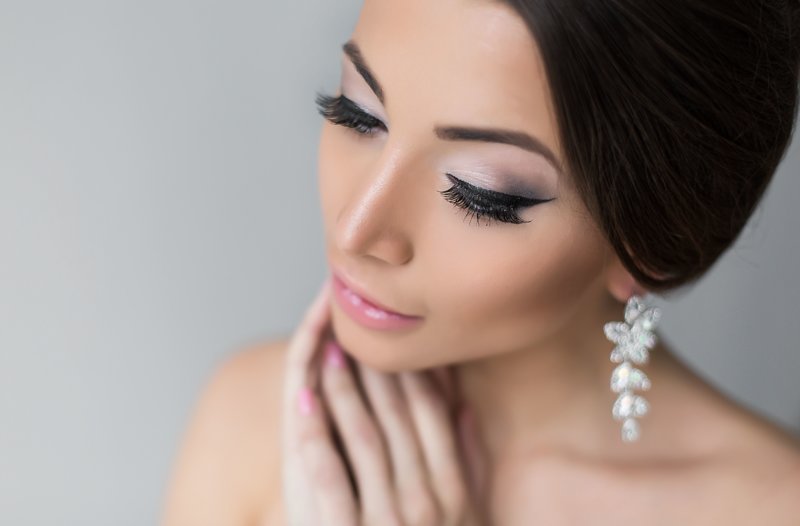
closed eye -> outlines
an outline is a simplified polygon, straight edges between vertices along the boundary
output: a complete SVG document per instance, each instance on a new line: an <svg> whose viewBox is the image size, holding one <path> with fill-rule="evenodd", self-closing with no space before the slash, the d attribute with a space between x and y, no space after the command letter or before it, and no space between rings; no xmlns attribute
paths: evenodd
<svg viewBox="0 0 800 526"><path fill-rule="evenodd" d="M519 217L518 211L532 206L550 201L556 198L546 199L531 198L503 193L475 186L457 178L448 172L446 175L453 184L449 189L440 192L446 200L459 208L467 211L465 217L474 216L479 221L484 215L492 221L515 224L528 223ZM353 101L343 95L333 96L317 92L315 102L321 115L334 124L349 128L359 135L369 137L375 135L381 130L388 131L386 125L379 119L369 114Z"/></svg>
<svg viewBox="0 0 800 526"><path fill-rule="evenodd" d="M363 110L353 101L343 95L333 96L317 92L315 100L319 113L333 124L342 125L352 129L358 134L368 136L374 135L379 129L388 130L383 122Z"/></svg>
<svg viewBox="0 0 800 526"><path fill-rule="evenodd" d="M519 210L550 201L556 198L545 199L531 198L503 193L475 186L457 178L448 172L447 176L453 184L449 189L440 192L448 201L460 208L467 210L466 216L474 215L479 222L481 216L486 216L495 221L516 224L531 222L522 220L517 213Z"/></svg>

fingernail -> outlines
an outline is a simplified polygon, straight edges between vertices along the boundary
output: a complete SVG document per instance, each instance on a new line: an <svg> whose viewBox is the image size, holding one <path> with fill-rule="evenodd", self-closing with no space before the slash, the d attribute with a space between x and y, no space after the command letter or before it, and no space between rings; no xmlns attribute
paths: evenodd
<svg viewBox="0 0 800 526"><path fill-rule="evenodd" d="M304 387L299 393L298 399L298 403L299 409L301 414L308 415L312 413L314 408L314 403L312 390L308 387Z"/></svg>
<svg viewBox="0 0 800 526"><path fill-rule="evenodd" d="M343 367L345 363L345 359L342 348L340 346L335 340L327 340L325 351L326 364L333 367L339 368Z"/></svg>

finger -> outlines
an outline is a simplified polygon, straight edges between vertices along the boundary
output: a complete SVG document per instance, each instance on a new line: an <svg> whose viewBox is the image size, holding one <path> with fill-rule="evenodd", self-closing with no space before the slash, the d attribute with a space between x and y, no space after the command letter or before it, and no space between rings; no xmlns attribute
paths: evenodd
<svg viewBox="0 0 800 526"><path fill-rule="evenodd" d="M432 485L446 518L460 514L466 504L466 495L467 491L460 459L456 431L445 401L437 391L432 378L424 371L406 371L399 373L400 381L410 408L429 474L432 478Z"/></svg>
<svg viewBox="0 0 800 526"><path fill-rule="evenodd" d="M438 523L438 504L433 493L422 451L417 438L409 408L396 375L381 373L356 360L356 367L365 389L375 418L386 439L391 465L392 478L397 496L397 505L407 524L429 524Z"/></svg>
<svg viewBox="0 0 800 526"><path fill-rule="evenodd" d="M358 507L350 485L345 465L333 444L322 406L318 397L310 387L302 388L296 400L298 416L297 435L298 445L304 470L312 492L318 518L324 517L325 523L334 526L351 526L356 523L358 516Z"/></svg>
<svg viewBox="0 0 800 526"><path fill-rule="evenodd" d="M328 321L328 310L330 290L329 277L322 285L313 302L308 306L289 343L284 368L284 380L281 423L282 467L284 491L289 498L294 498L298 495L310 496L311 487L308 483L304 466L305 461L301 449L301 432L303 423L298 412L298 401L304 386L313 387L314 383L309 372L310 361L319 345L319 340ZM306 509L291 506L287 511L293 512L292 523L304 524L315 520L316 510L314 506L310 506Z"/></svg>
<svg viewBox="0 0 800 526"><path fill-rule="evenodd" d="M330 320L330 303L331 279L329 275L318 292L311 305L307 308L290 341L287 351L284 383L286 407L287 412L293 411L295 399L301 389L305 386L312 386L316 384L311 365L312 359L320 345L321 340Z"/></svg>
<svg viewBox="0 0 800 526"><path fill-rule="evenodd" d="M391 485L389 468L384 439L379 428L367 408L351 371L349 362L340 345L334 339L328 339L325 343L325 365L322 372L322 387L325 398L345 447L356 477L361 503L362 516L366 524L392 524L396 514L393 489Z"/></svg>

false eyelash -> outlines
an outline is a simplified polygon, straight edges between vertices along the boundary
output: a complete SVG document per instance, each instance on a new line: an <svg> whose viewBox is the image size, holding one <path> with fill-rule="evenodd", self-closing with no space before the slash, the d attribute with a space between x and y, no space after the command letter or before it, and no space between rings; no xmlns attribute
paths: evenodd
<svg viewBox="0 0 800 526"><path fill-rule="evenodd" d="M493 221L504 222L514 224L526 223L530 221L524 221L516 214L516 207L503 204L497 202L486 198L479 193L468 190L464 190L467 184L455 178L451 175L447 174L450 179L454 181L454 185L448 189L440 192L447 200L458 207L467 211L465 218L474 216L479 224L481 216L486 216Z"/></svg>
<svg viewBox="0 0 800 526"><path fill-rule="evenodd" d="M362 109L353 101L343 95L333 96L319 92L317 92L315 102L318 108L318 112L325 118L334 124L345 126L352 129L357 133L361 135L368 136L374 135L378 129L386 129L385 125L378 119L369 114Z"/></svg>
<svg viewBox="0 0 800 526"><path fill-rule="evenodd" d="M547 202L553 199L541 199L510 195L481 188L470 184L457 178L448 172L447 177L453 182L453 186L446 190L440 192L449 202L467 211L466 217L473 215L479 221L482 216L486 216L492 220L513 224L530 223L518 217L517 210Z"/></svg>
<svg viewBox="0 0 800 526"><path fill-rule="evenodd" d="M448 178L453 182L453 186L445 191L440 191L447 201L462 209L468 210L465 218L474 215L478 221L485 215L492 221L514 224L529 223L517 216L517 210L552 200L553 199L538 199L515 196L481 188L465 182L447 173ZM372 136L380 129L387 130L383 122L364 111L352 100L342 95L334 96L317 92L315 100L319 113L333 124L346 126L362 136Z"/></svg>

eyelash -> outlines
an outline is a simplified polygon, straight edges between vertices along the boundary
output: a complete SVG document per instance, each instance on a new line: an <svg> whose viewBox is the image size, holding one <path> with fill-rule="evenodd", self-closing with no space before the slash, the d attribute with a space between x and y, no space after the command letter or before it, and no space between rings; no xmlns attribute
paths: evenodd
<svg viewBox="0 0 800 526"><path fill-rule="evenodd" d="M318 92L315 100L320 114L334 124L341 125L354 129L359 135L370 136L376 134L378 128L386 129L385 125L377 118L365 112L351 100L343 95L333 96Z"/></svg>
<svg viewBox="0 0 800 526"><path fill-rule="evenodd" d="M467 211L465 217L474 216L478 221L485 215L491 221L514 224L529 223L518 216L517 210L553 200L530 198L506 194L478 187L461 180L449 173L445 173L453 184L449 189L440 192L448 202ZM334 96L317 92L315 100L319 113L332 123L350 128L358 134L367 137L373 136L381 129L388 131L382 121L364 111L351 100L343 95Z"/></svg>

